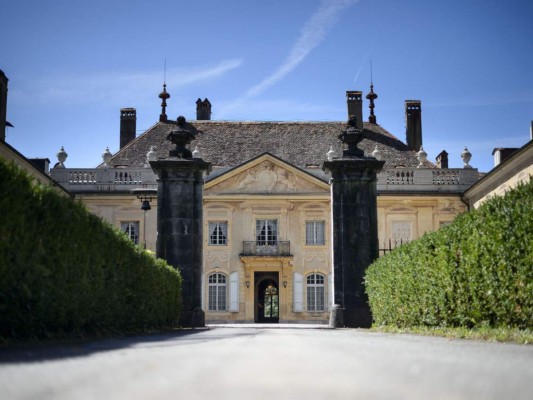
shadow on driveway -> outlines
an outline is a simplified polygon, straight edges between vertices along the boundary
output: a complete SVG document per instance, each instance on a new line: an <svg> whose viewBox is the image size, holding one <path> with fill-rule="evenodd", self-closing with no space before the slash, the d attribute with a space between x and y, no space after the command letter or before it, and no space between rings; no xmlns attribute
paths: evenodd
<svg viewBox="0 0 533 400"><path fill-rule="evenodd" d="M208 328L206 329L187 329L166 333L159 333L147 335L95 340L55 343L37 343L16 345L0 349L0 365L5 364L28 363L52 360L74 358L89 356L96 353L132 348L149 348L196 344L233 337L246 336L257 336L263 331L255 329L236 330Z"/></svg>

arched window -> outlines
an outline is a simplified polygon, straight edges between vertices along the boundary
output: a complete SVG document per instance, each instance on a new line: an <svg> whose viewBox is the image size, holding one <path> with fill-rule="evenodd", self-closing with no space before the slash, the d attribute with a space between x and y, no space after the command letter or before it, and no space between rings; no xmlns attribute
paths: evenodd
<svg viewBox="0 0 533 400"><path fill-rule="evenodd" d="M208 276L208 310L213 311L226 311L227 283L226 276L220 273L214 273Z"/></svg>
<svg viewBox="0 0 533 400"><path fill-rule="evenodd" d="M311 274L307 276L307 311L324 311L325 307L325 277L321 274Z"/></svg>

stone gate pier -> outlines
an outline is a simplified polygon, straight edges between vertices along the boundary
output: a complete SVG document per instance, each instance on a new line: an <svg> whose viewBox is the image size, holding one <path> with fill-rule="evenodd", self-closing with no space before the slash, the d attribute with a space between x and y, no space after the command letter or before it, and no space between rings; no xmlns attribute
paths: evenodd
<svg viewBox="0 0 533 400"><path fill-rule="evenodd" d="M357 120L353 115L348 122L348 128L339 135L339 139L348 146L342 156L324 162L323 170L332 174L331 184L333 233L333 253L334 299L335 309L332 323L336 326L357 327L371 327L372 319L363 280L365 270L378 256L377 199L376 181L378 172L383 168L384 162L371 157L365 157L363 151L356 146L363 138L363 131L357 127Z"/></svg>

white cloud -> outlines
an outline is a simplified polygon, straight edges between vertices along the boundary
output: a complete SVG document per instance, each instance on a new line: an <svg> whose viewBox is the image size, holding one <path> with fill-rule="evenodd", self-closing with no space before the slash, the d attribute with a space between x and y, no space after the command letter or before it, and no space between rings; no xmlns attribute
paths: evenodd
<svg viewBox="0 0 533 400"><path fill-rule="evenodd" d="M301 64L305 59L324 39L328 31L336 22L341 11L358 1L359 0L323 0L316 11L305 24L301 29L300 34L287 57L284 61L274 72L252 87L242 96L224 106L220 113L220 118L229 118L234 110L241 109L244 103L248 100L259 95L283 79Z"/></svg>
<svg viewBox="0 0 533 400"><path fill-rule="evenodd" d="M156 92L161 90L163 75L162 71L134 72L128 71L116 71L111 73L92 75L50 77L42 78L34 82L29 82L26 89L12 91L10 95L13 102L26 101L25 99L30 98L35 102L46 103L62 103L66 102L78 104L101 102L115 104L121 104L130 103L138 105L143 103L148 92L151 100ZM187 69L183 68L167 69L167 91L180 87L211 79L215 79L243 65L241 59L224 60L213 66L199 67Z"/></svg>
<svg viewBox="0 0 533 400"><path fill-rule="evenodd" d="M247 91L244 97L245 99L256 96L260 94L284 78L300 64L301 64L311 51L317 47L325 38L328 30L334 25L341 11L359 0L323 0L317 10L305 24L302 29L299 36L290 52L285 60L277 70Z"/></svg>

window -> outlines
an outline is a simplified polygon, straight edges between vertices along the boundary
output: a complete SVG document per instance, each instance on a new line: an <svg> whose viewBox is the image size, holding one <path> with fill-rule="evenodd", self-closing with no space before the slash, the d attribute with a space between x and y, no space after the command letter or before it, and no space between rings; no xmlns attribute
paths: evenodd
<svg viewBox="0 0 533 400"><path fill-rule="evenodd" d="M139 222L137 221L123 221L125 222L121 222L121 230L126 233L126 234L130 240L131 240L136 244L140 243L139 242Z"/></svg>
<svg viewBox="0 0 533 400"><path fill-rule="evenodd" d="M325 245L325 221L306 221L306 245Z"/></svg>
<svg viewBox="0 0 533 400"><path fill-rule="evenodd" d="M209 245L227 245L227 233L228 225L226 221L222 221L218 222L209 222Z"/></svg>
<svg viewBox="0 0 533 400"><path fill-rule="evenodd" d="M391 228L391 236L394 247L400 246L401 245L410 242L412 237L412 226L411 222L407 221L392 221Z"/></svg>
<svg viewBox="0 0 533 400"><path fill-rule="evenodd" d="M323 275L319 274L312 274L307 276L307 311L324 311L325 287L324 283L325 279Z"/></svg>
<svg viewBox="0 0 533 400"><path fill-rule="evenodd" d="M277 220L256 220L256 239L259 245L268 245L272 246L277 244Z"/></svg>
<svg viewBox="0 0 533 400"><path fill-rule="evenodd" d="M219 273L215 273L208 276L208 310L213 311L226 311L226 276Z"/></svg>

